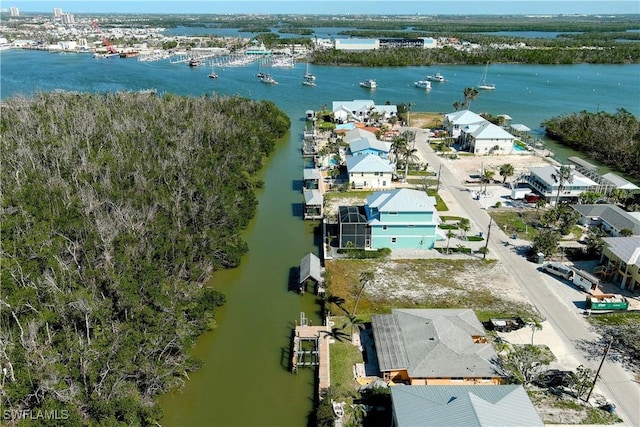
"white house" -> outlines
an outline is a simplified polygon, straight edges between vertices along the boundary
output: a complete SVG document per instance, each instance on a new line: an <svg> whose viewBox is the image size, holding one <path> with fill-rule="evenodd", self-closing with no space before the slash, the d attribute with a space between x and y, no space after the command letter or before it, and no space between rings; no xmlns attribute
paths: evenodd
<svg viewBox="0 0 640 427"><path fill-rule="evenodd" d="M394 116L397 116L397 105L375 105L373 100L354 100L352 101L333 101L332 106L332 110L335 120L340 123L353 122L364 122L370 119L371 115L375 113L377 114L383 119L387 120Z"/></svg>
<svg viewBox="0 0 640 427"><path fill-rule="evenodd" d="M470 124L461 129L461 135L459 140L465 148L468 147L469 151L475 154L509 154L513 152L513 145L516 138L511 134L502 128L487 121L480 123Z"/></svg>
<svg viewBox="0 0 640 427"><path fill-rule="evenodd" d="M488 121L479 115L468 110L461 110L451 113L445 114L444 119L444 126L451 137L456 138L460 136L464 128L470 125L480 124Z"/></svg>
<svg viewBox="0 0 640 427"><path fill-rule="evenodd" d="M363 156L348 156L346 160L347 170L349 177L349 181L352 188L361 189L379 189L391 187L392 179L395 172L395 165L388 160L373 154L368 154Z"/></svg>
<svg viewBox="0 0 640 427"><path fill-rule="evenodd" d="M560 185L559 176L559 168L552 166L544 166L542 167L531 167L529 170L530 173L524 177L525 181L537 192L545 198L547 202L557 202L558 190ZM564 201L575 202L584 191L596 191L598 187L597 183L573 169L571 182L564 182L564 183L559 195L560 202Z"/></svg>

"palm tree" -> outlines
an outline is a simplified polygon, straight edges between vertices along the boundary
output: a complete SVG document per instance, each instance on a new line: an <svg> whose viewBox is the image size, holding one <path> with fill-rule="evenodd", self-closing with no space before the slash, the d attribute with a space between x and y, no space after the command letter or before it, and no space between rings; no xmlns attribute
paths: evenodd
<svg viewBox="0 0 640 427"><path fill-rule="evenodd" d="M495 174L495 171L489 170L485 170L482 178L485 183L485 194L487 190L488 183L492 181Z"/></svg>
<svg viewBox="0 0 640 427"><path fill-rule="evenodd" d="M558 183L558 188L556 200L556 205L558 205L560 200L560 193L564 187L566 183L573 183L573 176L571 168L567 165L562 165L559 169L557 173L551 175L555 183Z"/></svg>
<svg viewBox="0 0 640 427"><path fill-rule="evenodd" d="M470 223L470 220L467 218L461 218L458 223L458 228L463 231L463 237L467 238L466 237L466 233L471 229Z"/></svg>
<svg viewBox="0 0 640 427"><path fill-rule="evenodd" d="M361 272L359 277L360 289L359 289L351 316L355 316L357 312L357 308L360 298L365 287L374 279L374 275L373 271L368 270Z"/></svg>
<svg viewBox="0 0 640 427"><path fill-rule="evenodd" d="M402 153L408 142L402 135L398 135L393 137L390 151L390 155L396 163L400 158Z"/></svg>
<svg viewBox="0 0 640 427"><path fill-rule="evenodd" d="M513 176L515 170L513 165L508 163L500 166L499 173L499 175L503 177L503 183L505 183L507 178Z"/></svg>
<svg viewBox="0 0 640 427"><path fill-rule="evenodd" d="M362 423L367 414L366 406L362 404L351 404L349 410L351 418L350 426L362 426Z"/></svg>
<svg viewBox="0 0 640 427"><path fill-rule="evenodd" d="M463 107L467 110L470 106L471 101L477 99L479 93L477 89L470 87L466 87L463 92L464 98Z"/></svg>
<svg viewBox="0 0 640 427"><path fill-rule="evenodd" d="M419 151L418 150L414 148L409 148L408 144L404 149L403 154L404 161L405 165L404 182L408 181L407 180L409 164L412 162L415 162L421 159L415 154Z"/></svg>
<svg viewBox="0 0 640 427"><path fill-rule="evenodd" d="M343 327L343 329L347 326L349 326L351 331L351 341L353 341L353 337L354 329L356 329L359 331L364 330L365 326L364 322L362 319L358 318L353 315L348 314L347 316L347 320Z"/></svg>
<svg viewBox="0 0 640 427"><path fill-rule="evenodd" d="M450 229L446 232L447 242L446 253L449 254L450 239L455 236L455 233Z"/></svg>

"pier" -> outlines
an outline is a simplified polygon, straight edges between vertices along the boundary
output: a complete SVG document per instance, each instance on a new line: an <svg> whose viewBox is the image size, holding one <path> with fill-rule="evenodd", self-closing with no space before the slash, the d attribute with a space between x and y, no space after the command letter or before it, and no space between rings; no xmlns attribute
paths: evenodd
<svg viewBox="0 0 640 427"><path fill-rule="evenodd" d="M304 312L300 312L300 325L296 326L292 338L291 367L292 372L296 374L298 367L310 366L317 367L318 379L318 388L319 396L321 391L327 389L330 384L330 367L329 354L330 334L331 330L330 326L310 326Z"/></svg>

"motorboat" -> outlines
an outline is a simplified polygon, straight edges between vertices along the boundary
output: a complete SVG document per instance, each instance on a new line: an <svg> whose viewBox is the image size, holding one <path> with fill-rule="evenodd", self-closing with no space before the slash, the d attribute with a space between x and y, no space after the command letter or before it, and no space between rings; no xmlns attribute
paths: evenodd
<svg viewBox="0 0 640 427"><path fill-rule="evenodd" d="M440 82L444 82L445 80L444 76L438 72L439 73L437 73L433 75L428 75L427 78L428 81Z"/></svg>
<svg viewBox="0 0 640 427"><path fill-rule="evenodd" d="M188 65L191 67L197 67L201 65L202 63L200 59L196 58L190 58L188 62Z"/></svg>
<svg viewBox="0 0 640 427"><path fill-rule="evenodd" d="M208 73L208 77L213 79L217 79L219 77L218 74L212 71L209 75Z"/></svg>
<svg viewBox="0 0 640 427"><path fill-rule="evenodd" d="M377 84L376 80L372 79L367 79L369 80L362 81L359 83L361 87L367 88L369 89L373 89L377 88Z"/></svg>
<svg viewBox="0 0 640 427"><path fill-rule="evenodd" d="M416 87L428 90L431 89L431 82L427 80L421 80L414 82L415 87Z"/></svg>

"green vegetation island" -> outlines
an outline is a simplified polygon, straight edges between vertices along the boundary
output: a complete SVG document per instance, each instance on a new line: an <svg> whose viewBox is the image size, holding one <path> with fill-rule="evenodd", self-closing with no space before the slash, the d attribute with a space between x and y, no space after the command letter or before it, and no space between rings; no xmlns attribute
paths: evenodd
<svg viewBox="0 0 640 427"><path fill-rule="evenodd" d="M204 331L215 327L215 309L224 303L225 296L205 284L216 270L236 266L248 247L239 235L257 210L254 190L262 185L256 174L290 125L289 118L271 103L234 97L189 97L126 92L106 94L57 93L7 99L1 108L3 198L1 208L2 257L1 262L0 358L3 369L3 421L12 424L30 414L37 418L28 425L45 425L44 419L37 420L38 410L56 414L56 425L153 425L162 415L154 397L185 382L200 363L189 354L196 338Z"/></svg>

